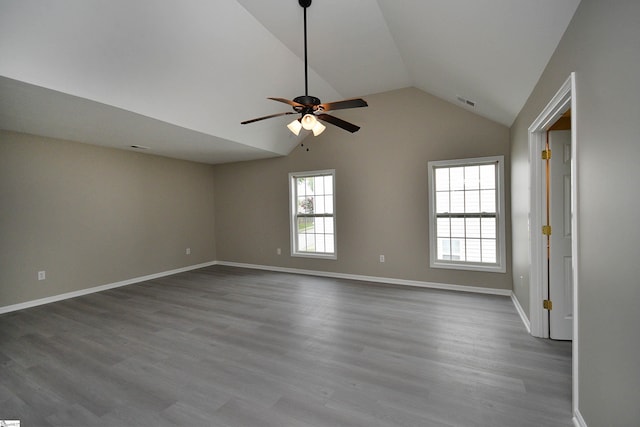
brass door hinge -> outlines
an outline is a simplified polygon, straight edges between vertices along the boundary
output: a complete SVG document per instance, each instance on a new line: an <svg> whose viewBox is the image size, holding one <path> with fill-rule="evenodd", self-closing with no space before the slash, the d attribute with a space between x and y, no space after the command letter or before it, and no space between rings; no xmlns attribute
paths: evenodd
<svg viewBox="0 0 640 427"><path fill-rule="evenodd" d="M550 225L546 225L542 226L542 234L548 236L550 236L552 233L552 229Z"/></svg>
<svg viewBox="0 0 640 427"><path fill-rule="evenodd" d="M551 149L545 149L547 150L543 150L541 156L542 160L550 160L551 158Z"/></svg>
<svg viewBox="0 0 640 427"><path fill-rule="evenodd" d="M547 310L552 310L552 301L550 300L543 300L543 308Z"/></svg>

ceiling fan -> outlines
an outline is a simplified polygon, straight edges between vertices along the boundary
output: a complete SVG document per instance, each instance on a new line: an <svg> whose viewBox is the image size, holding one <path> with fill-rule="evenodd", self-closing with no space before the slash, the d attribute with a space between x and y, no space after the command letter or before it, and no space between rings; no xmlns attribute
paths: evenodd
<svg viewBox="0 0 640 427"><path fill-rule="evenodd" d="M360 98L349 99L341 101L327 103L323 103L316 97L308 95L308 71L307 48L307 24L306 13L307 9L311 4L313 0L298 0L299 4L304 10L304 46L305 68L305 95L296 97L292 100L281 98L270 97L269 99L290 105L294 111L283 112L265 116L241 122L241 124L247 124L267 119L286 115L299 114L299 118L291 122L288 127L295 135L299 134L301 129L311 130L315 137L323 132L326 127L320 122L322 121L332 124L352 133L358 131L360 127L334 116L324 113L330 111L344 109L364 107L368 106L367 102Z"/></svg>

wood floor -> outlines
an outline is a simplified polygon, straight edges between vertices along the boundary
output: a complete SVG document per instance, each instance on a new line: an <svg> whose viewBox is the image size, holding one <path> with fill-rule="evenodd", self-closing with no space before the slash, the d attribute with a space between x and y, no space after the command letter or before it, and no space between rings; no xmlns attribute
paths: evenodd
<svg viewBox="0 0 640 427"><path fill-rule="evenodd" d="M23 426L275 426L492 426L571 426L571 343L536 339L528 335L509 298L504 297L385 285L218 266L206 268L0 316L0 419L20 419Z"/></svg>

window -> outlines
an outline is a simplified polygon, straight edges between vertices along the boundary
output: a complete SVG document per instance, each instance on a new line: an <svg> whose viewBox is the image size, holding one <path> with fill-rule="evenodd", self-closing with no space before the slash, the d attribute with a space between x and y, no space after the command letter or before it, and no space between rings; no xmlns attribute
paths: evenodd
<svg viewBox="0 0 640 427"><path fill-rule="evenodd" d="M291 236L292 256L310 257L336 259L335 224L335 170L325 170L321 171L289 173L290 188Z"/></svg>
<svg viewBox="0 0 640 427"><path fill-rule="evenodd" d="M430 226L430 267L506 272L505 252L504 193L504 156L429 162Z"/></svg>

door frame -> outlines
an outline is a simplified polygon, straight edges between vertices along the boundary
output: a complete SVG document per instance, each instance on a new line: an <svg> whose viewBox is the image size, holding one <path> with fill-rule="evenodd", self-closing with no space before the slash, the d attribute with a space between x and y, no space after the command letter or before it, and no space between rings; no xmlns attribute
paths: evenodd
<svg viewBox="0 0 640 427"><path fill-rule="evenodd" d="M572 262L573 312L572 370L573 408L575 414L578 407L578 364L579 360L578 349L579 332L578 327L579 306L578 301L579 282L578 273L579 260L578 255L578 204L577 129L576 86L575 71L568 78L528 129L529 139L530 189L529 233L530 247L530 310L529 314L531 330L531 335L543 338L549 338L548 327L548 316L543 307L543 300L548 298L548 291L545 278L547 272L545 235L541 234L545 219L545 188L543 181L545 174L541 153L545 146L545 132L571 107L571 164Z"/></svg>

